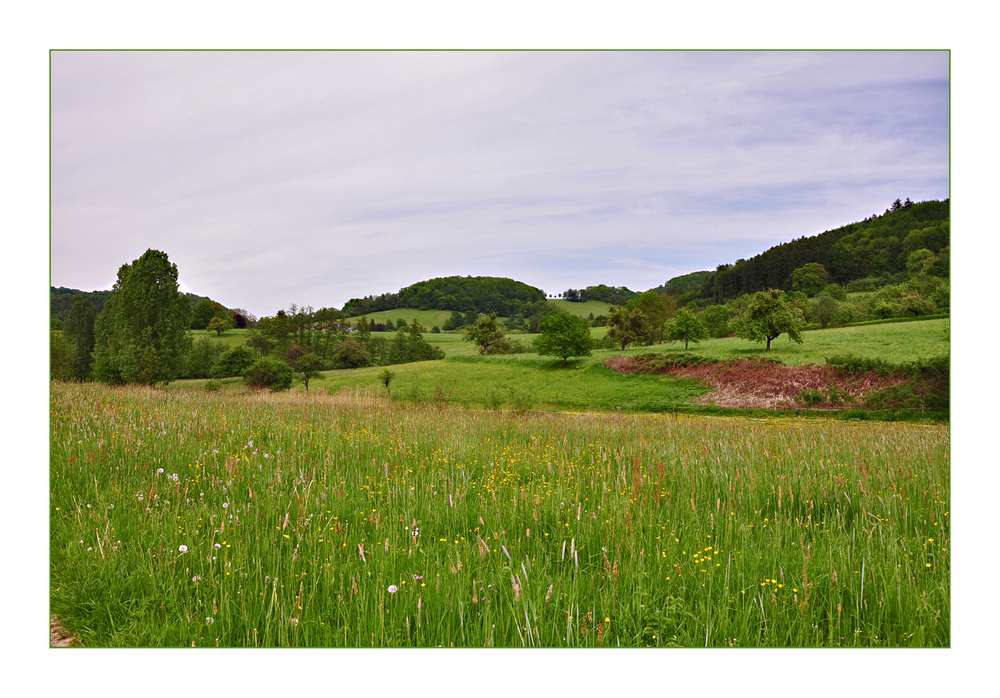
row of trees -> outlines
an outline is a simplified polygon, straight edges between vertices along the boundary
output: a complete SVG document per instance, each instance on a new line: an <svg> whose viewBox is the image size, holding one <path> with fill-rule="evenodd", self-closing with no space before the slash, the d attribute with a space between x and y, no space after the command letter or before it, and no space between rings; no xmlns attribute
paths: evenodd
<svg viewBox="0 0 1000 698"><path fill-rule="evenodd" d="M683 342L687 350L691 342L699 342L712 336L724 336L731 334L753 341L764 342L769 352L772 340L784 333L793 341L802 343L801 330L805 322L802 312L782 290L772 289L743 297L737 309L720 306L709 307L697 315L690 307L674 311L670 306L671 297L647 292L626 306L612 306L609 310L607 339L623 351L631 344L644 345L666 342Z"/></svg>
<svg viewBox="0 0 1000 698"><path fill-rule="evenodd" d="M189 331L195 314L188 299L178 291L178 270L163 251L148 250L142 257L119 268L117 279L99 315L84 295L78 295L61 331L53 330L51 338L52 376L59 379L95 380L111 384L153 384L171 381L179 377L214 378L245 376L250 384L285 388L291 374L296 372L306 385L324 369L400 363L441 358L444 353L423 340L424 328L415 320L397 331L393 340L372 337L369 323L363 317L354 329L331 318L340 313L293 306L289 312L281 311L273 318L262 318L248 334L247 343L227 350L206 336L193 341ZM220 333L229 327L218 313L209 319L205 326ZM200 306L218 311L211 303Z"/></svg>
<svg viewBox="0 0 1000 698"><path fill-rule="evenodd" d="M561 311L556 311L546 315L540 322L539 335L533 342L533 347L540 355L559 357L567 365L569 357L577 357L590 356L594 344L590 334L590 327L588 321L576 315ZM464 339L476 345L482 355L510 353L517 350L516 343L506 336L507 328L499 322L495 314L481 314L477 321L464 329Z"/></svg>

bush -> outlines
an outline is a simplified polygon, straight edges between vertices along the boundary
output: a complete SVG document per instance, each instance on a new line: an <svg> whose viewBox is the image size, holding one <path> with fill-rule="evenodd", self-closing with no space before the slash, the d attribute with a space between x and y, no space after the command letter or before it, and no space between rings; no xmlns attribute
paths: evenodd
<svg viewBox="0 0 1000 698"><path fill-rule="evenodd" d="M293 377L293 369L287 363L273 358L266 357L258 360L244 372L243 376L245 381L250 388L256 389L285 390L291 388Z"/></svg>
<svg viewBox="0 0 1000 698"><path fill-rule="evenodd" d="M821 390L803 390L797 398L808 406L815 406L826 401L826 396Z"/></svg>
<svg viewBox="0 0 1000 698"><path fill-rule="evenodd" d="M260 354L253 349L246 345L239 345L228 350L221 355L212 367L209 377L216 378L221 378L241 376L260 358Z"/></svg>
<svg viewBox="0 0 1000 698"><path fill-rule="evenodd" d="M221 390L222 385L221 381L213 379L209 379L204 385L204 389L209 392L215 392Z"/></svg>
<svg viewBox="0 0 1000 698"><path fill-rule="evenodd" d="M372 358L362 342L352 337L339 342L334 352L334 367L340 369L349 369L365 367L372 365Z"/></svg>

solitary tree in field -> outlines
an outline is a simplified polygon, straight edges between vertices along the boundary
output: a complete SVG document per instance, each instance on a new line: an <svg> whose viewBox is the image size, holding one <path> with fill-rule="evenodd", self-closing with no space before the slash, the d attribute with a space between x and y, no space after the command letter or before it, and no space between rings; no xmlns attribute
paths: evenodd
<svg viewBox="0 0 1000 698"><path fill-rule="evenodd" d="M480 353L488 355L491 349L505 338L506 328L497 322L497 317L495 313L487 315L480 315L475 323L466 328L464 339L478 345Z"/></svg>
<svg viewBox="0 0 1000 698"><path fill-rule="evenodd" d="M296 358L294 362L288 361L298 376L302 381L307 393L310 380L314 378L320 379L324 378L321 372L322 366L322 361L314 352L309 351Z"/></svg>
<svg viewBox="0 0 1000 698"><path fill-rule="evenodd" d="M564 366L568 365L568 356L591 356L593 342L591 338L588 322L582 318L566 312L560 312L548 315L543 318L539 327L541 334L533 341L540 355L555 356L563 359Z"/></svg>
<svg viewBox="0 0 1000 698"><path fill-rule="evenodd" d="M217 336L221 336L221 334L227 330L232 328L232 322L227 318L216 316L210 320L206 328L208 330L217 332Z"/></svg>
<svg viewBox="0 0 1000 698"><path fill-rule="evenodd" d="M178 290L178 272L165 253L150 249L138 259L121 267L111 294L95 324L96 347L94 361L95 376L103 382L151 384L174 380L183 369L185 355L191 343L187 331L191 323L191 305Z"/></svg>
<svg viewBox="0 0 1000 698"><path fill-rule="evenodd" d="M668 342L684 341L686 351L690 342L698 342L709 337L708 330L699 318L688 308L682 308L666 326L666 337Z"/></svg>
<svg viewBox="0 0 1000 698"><path fill-rule="evenodd" d="M801 312L790 303L782 291L775 289L755 293L751 298L743 316L734 321L737 336L751 341L766 342L766 352L770 349L771 341L783 333L787 333L790 339L801 344L803 340L800 333L802 321Z"/></svg>

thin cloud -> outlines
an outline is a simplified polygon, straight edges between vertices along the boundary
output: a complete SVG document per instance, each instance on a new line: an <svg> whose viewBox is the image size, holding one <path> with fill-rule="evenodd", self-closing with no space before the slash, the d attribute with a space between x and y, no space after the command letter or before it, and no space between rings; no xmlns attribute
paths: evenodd
<svg viewBox="0 0 1000 698"><path fill-rule="evenodd" d="M883 210L895 198L927 199L948 197L948 53L935 52L55 52L52 59L52 283L86 290L109 287L119 266L152 247L168 252L188 289L263 316L293 303L339 307L352 297L388 292L422 279L453 274L510 276L552 292L604 282L644 291L679 275L750 256L773 244L826 230Z"/></svg>

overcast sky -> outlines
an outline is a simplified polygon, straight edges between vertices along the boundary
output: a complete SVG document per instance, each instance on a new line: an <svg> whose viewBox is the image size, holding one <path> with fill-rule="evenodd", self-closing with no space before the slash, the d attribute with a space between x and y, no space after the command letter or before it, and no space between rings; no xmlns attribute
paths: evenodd
<svg viewBox="0 0 1000 698"><path fill-rule="evenodd" d="M551 293L603 283L643 291L689 271L708 270L803 235L813 235L884 211L895 198L940 199L949 196L949 55L941 52L57 52L51 54L51 284L84 290L110 289L119 268L151 248L163 250L179 268L182 289L264 316L293 304L340 307L353 297L392 292L418 281L452 274L513 277Z"/></svg>

